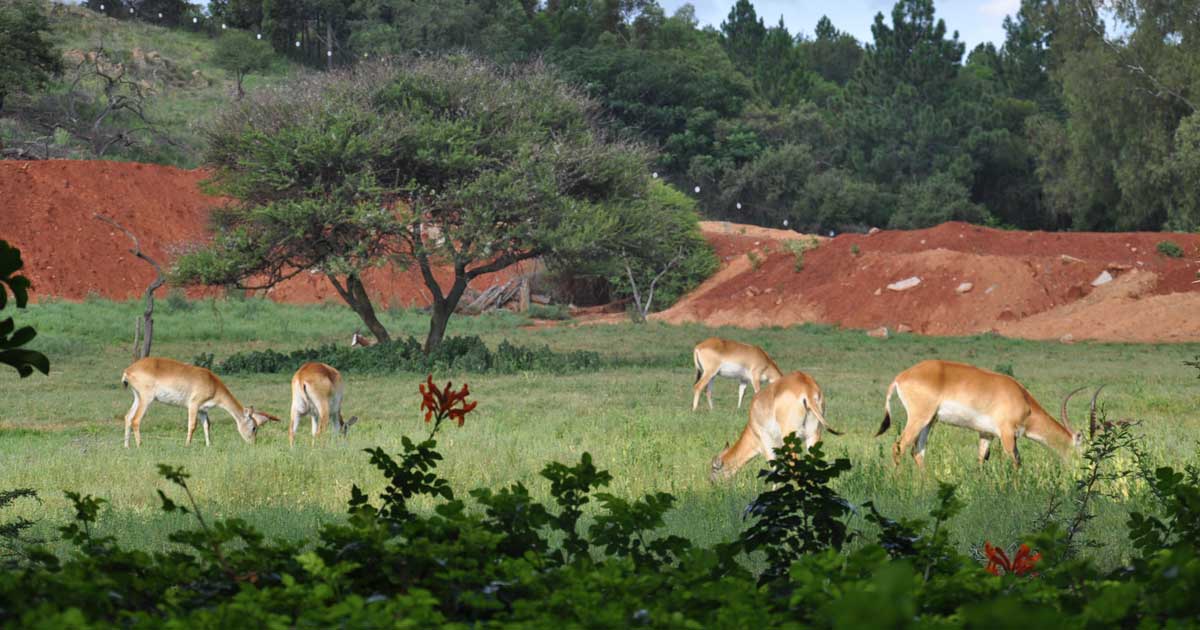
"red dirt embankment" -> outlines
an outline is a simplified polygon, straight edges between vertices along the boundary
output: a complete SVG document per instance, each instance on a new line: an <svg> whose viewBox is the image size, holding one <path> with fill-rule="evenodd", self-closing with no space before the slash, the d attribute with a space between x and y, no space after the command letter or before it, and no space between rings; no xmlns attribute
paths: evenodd
<svg viewBox="0 0 1200 630"><path fill-rule="evenodd" d="M5 228L0 237L20 248L25 265L24 274L32 280L34 300L50 296L79 300L93 294L116 300L140 296L155 275L149 265L128 253L132 243L124 233L93 218L94 212L109 216L136 233L144 250L166 268L180 252L208 240L208 212L226 201L202 194L199 185L209 174L202 170L187 171L165 166L121 162L56 160L52 161L0 161L0 224ZM369 269L364 279L378 306L426 306L431 299L417 270ZM292 303L309 303L341 299L323 275L302 273L267 292L273 300ZM485 288L520 271L519 265L504 272L482 276L471 283L474 288ZM438 279L446 283L452 275L446 270L437 270ZM198 296L206 291L192 288L188 294Z"/></svg>
<svg viewBox="0 0 1200 630"><path fill-rule="evenodd" d="M953 222L923 230L840 235L805 253L802 271L795 271L795 258L779 235L762 232L741 234L738 226L710 222L701 227L724 261L721 271L673 307L655 317L668 322L700 321L712 325L758 326L821 322L856 328L885 327L935 335L958 335L993 331L1008 336L1044 339L1092 339L1133 341L1200 341L1200 260L1200 235L1156 233L1055 233L1004 231ZM1183 258L1171 258L1156 251L1158 242L1169 240L1183 248ZM914 277L921 279L915 287L897 291L886 286ZM1114 278L1108 283L1092 285L1104 272ZM756 269L747 253L753 252L759 261ZM773 230L792 240L794 233Z"/></svg>
<svg viewBox="0 0 1200 630"><path fill-rule="evenodd" d="M700 226L724 262L720 271L672 308L653 317L670 322L698 321L712 325L780 326L819 321L854 328L881 327L937 335L954 335L994 331L1007 336L1136 341L1200 341L1200 235L1147 233L1056 233L1000 231L954 222L926 230L851 234L820 240L820 246L805 253L800 272L787 242L811 238L794 232L707 221ZM54 296L78 300L92 293L119 300L139 296L153 276L150 267L128 254L130 243L123 233L92 218L97 211L112 217L138 234L145 249L167 266L178 252L206 241L208 210L224 201L198 191L206 173L151 165L96 161L0 162L0 236L21 248L36 297ZM378 305L427 305L430 298L416 269L372 269L365 278ZM288 302L314 302L339 299L323 276L303 273L268 292L272 299ZM520 271L514 269L476 279L472 287L481 290ZM1183 258L1169 258L1155 249L1165 239L1183 248ZM913 277L921 279L915 287L896 292L886 286ZM1094 286L1093 282L1105 272L1114 279Z"/></svg>

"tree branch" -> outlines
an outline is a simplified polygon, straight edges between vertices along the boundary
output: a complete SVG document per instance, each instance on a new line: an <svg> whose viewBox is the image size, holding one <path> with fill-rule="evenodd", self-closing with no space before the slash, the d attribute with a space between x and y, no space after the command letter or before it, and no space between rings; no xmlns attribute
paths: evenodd
<svg viewBox="0 0 1200 630"><path fill-rule="evenodd" d="M481 275L498 271L518 262L538 257L543 253L539 250L531 250L526 252L514 253L506 253L495 259L491 262L467 271L467 278L472 279Z"/></svg>

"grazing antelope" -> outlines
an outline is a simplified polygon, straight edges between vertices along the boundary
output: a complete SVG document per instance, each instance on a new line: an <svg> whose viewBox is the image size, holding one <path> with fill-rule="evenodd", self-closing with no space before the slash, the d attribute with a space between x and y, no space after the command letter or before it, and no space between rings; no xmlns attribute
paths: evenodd
<svg viewBox="0 0 1200 630"><path fill-rule="evenodd" d="M340 436L345 437L349 429L357 420L356 415L343 423L341 408L344 393L344 382L339 372L334 368L326 364L317 362L310 362L302 365L293 376L291 383L292 394L291 413L289 428L289 445L294 447L294 437L298 430L301 417L306 415L310 416L312 425L312 441L315 446L317 437L329 423L331 417L334 423L334 429Z"/></svg>
<svg viewBox="0 0 1200 630"><path fill-rule="evenodd" d="M806 450L820 441L822 428L835 435L842 435L828 425L824 417L824 401L820 388L812 378L803 372L797 371L777 379L752 398L749 419L738 441L731 446L727 444L712 461L710 477L712 481L731 476L757 454L761 454L769 461L775 459L775 450L783 445L783 437L796 432L804 437Z"/></svg>
<svg viewBox="0 0 1200 630"><path fill-rule="evenodd" d="M935 420L976 431L979 435L978 459L981 464L988 458L992 438L999 437L1004 451L1012 458L1014 467L1019 468L1020 458L1016 442L1018 437L1024 436L1047 446L1063 455L1081 447L1083 435L1071 430L1067 410L1068 399L1083 388L1068 393L1061 405L1062 423L1050 416L1024 387L1011 377L961 363L927 359L900 373L889 386L885 402L885 415L876 437L886 432L890 425L890 401L894 392L906 410L908 418L902 434L893 447L893 459L898 466L903 453L909 449L918 466L922 468L927 439ZM1097 389L1092 401L1091 434L1095 432L1094 404L1101 389Z"/></svg>
<svg viewBox="0 0 1200 630"><path fill-rule="evenodd" d="M368 347L376 344L373 340L355 331L352 335L350 346L353 347Z"/></svg>
<svg viewBox="0 0 1200 630"><path fill-rule="evenodd" d="M207 369L164 358L148 357L132 363L122 374L122 385L133 390L133 405L125 417L125 434L124 445L128 449L131 428L138 447L141 443L140 423L150 404L155 400L172 405L187 407L188 421L186 444L190 445L198 419L203 425L206 446L210 445L210 426L208 410L219 406L233 416L240 434L247 443L255 443L257 429L268 421L279 421L277 417L241 405L219 378Z"/></svg>
<svg viewBox="0 0 1200 630"><path fill-rule="evenodd" d="M693 356L698 378L694 385L693 412L697 409L701 390L705 391L710 410L713 409L712 396L712 381L717 376L739 380L738 399L738 408L740 409L747 384L751 385L756 396L760 391L760 383L764 378L770 383L782 378L782 373L774 361L758 346L712 337L701 342L695 346Z"/></svg>

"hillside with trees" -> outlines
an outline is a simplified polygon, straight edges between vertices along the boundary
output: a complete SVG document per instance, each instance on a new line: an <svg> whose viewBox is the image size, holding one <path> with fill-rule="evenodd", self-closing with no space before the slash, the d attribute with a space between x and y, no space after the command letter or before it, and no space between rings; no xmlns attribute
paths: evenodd
<svg viewBox="0 0 1200 630"><path fill-rule="evenodd" d="M1132 0L1023 0L1018 11L1004 20L1005 41L966 49L953 27L939 18L933 0L902 0L874 18L871 41L859 42L825 17L814 25L790 25L759 14L752 0L736 0L718 28L700 26L689 4L670 15L653 0L220 0L203 7L180 0L88 0L85 5L114 19L155 23L191 38L217 38L224 27L253 33L289 61L319 72L383 56L467 51L502 65L540 58L605 106L608 125L658 148L653 167L661 178L693 197L708 217L803 230L855 230L873 226L913 229L955 219L1003 227L1057 230L1194 230L1200 226L1200 195L1191 184L1200 173L1200 122L1196 115L1200 25L1188 4ZM187 165L194 152L148 150L117 155ZM37 93L44 66L6 80L2 89ZM51 15L49 39L61 41L58 21ZM232 94L205 103L215 108L236 97Z"/></svg>

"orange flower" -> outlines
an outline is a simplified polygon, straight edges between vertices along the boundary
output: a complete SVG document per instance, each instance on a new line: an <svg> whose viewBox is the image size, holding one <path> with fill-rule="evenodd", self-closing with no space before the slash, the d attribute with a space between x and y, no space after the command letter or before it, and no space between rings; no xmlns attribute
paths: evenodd
<svg viewBox="0 0 1200 630"><path fill-rule="evenodd" d="M457 392L452 389L452 383L448 382L444 388L440 389L432 382L432 375L428 375L426 383L419 386L419 390L423 398L421 406L421 410L425 411L425 419L427 423L434 419L433 434L437 431L442 421L448 418L457 422L458 426L462 427L465 421L465 416L476 408L477 402L467 402L466 398L469 394L469 386L464 383L461 389Z"/></svg>
<svg viewBox="0 0 1200 630"><path fill-rule="evenodd" d="M1015 556L1011 561L1003 549L993 546L989 542L985 542L985 554L988 560L985 570L994 575L1001 575L1000 569L1003 569L1005 574L1010 574L1018 576L1028 575L1035 576L1038 574L1034 570L1042 557L1040 553L1033 554L1028 545L1024 544L1020 546Z"/></svg>

